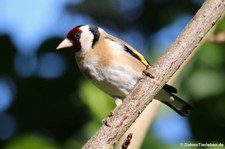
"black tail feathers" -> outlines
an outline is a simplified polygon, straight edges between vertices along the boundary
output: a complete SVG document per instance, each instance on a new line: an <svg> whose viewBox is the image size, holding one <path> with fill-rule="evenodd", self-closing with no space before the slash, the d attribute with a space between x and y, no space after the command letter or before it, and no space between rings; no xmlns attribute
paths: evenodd
<svg viewBox="0 0 225 149"><path fill-rule="evenodd" d="M170 102L164 101L162 102L167 105L175 111L180 115L183 116L187 116L189 113L191 109L192 111L193 107L189 104L187 103L183 100L175 95L171 93L170 94L174 99L175 100Z"/></svg>

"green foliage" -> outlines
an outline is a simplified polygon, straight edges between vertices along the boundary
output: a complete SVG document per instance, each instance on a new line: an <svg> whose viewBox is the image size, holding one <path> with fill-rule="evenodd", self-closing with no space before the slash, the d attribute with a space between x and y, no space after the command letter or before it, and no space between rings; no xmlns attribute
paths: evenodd
<svg viewBox="0 0 225 149"><path fill-rule="evenodd" d="M222 32L224 32L225 28L225 27L224 14L223 17L220 21L220 23L219 21L214 31L215 34Z"/></svg>
<svg viewBox="0 0 225 149"><path fill-rule="evenodd" d="M93 117L97 118L98 121L100 121L109 114L109 113L113 108L113 106L115 106L112 99L107 95L101 91L92 84L89 83L91 82L84 81L81 85L79 95L81 99L89 108L93 116Z"/></svg>
<svg viewBox="0 0 225 149"><path fill-rule="evenodd" d="M202 46L197 53L194 59L192 64L194 68L191 70L190 74L186 74L190 77L187 78L187 88L190 90L191 94L197 98L201 98L216 95L224 90L224 81L225 83L224 73L221 69L222 66L223 68L224 56L222 48L224 47L214 43L206 42L206 43L202 45Z"/></svg>
<svg viewBox="0 0 225 149"><path fill-rule="evenodd" d="M53 141L48 138L43 137L35 135L23 135L21 136L20 136L16 138L9 143L3 148L5 149L59 149Z"/></svg>

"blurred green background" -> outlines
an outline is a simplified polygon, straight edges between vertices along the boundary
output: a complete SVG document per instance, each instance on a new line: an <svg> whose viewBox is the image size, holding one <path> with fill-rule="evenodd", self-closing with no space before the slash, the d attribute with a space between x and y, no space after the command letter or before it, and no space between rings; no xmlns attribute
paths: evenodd
<svg viewBox="0 0 225 149"><path fill-rule="evenodd" d="M128 42L142 53L152 64L166 50L193 16L202 4L204 0L140 0L136 1L122 0L50 0L46 1L42 0L37 1L21 0L0 0L0 123L0 148L5 149L69 149L80 148L93 134L101 126L101 122L115 106L113 100L84 79L79 71L75 62L73 50L66 50L56 51L55 49L65 36L68 30L80 24L92 24L102 27L108 32ZM190 142L195 143L225 143L225 42L214 42L206 41L188 64L177 80L175 85L179 91L179 95L194 106L194 109L188 118L182 118L166 106L162 106L145 139L142 148L166 149L181 148L180 143ZM225 19L221 19L212 34L217 34L225 31ZM194 149L200 147L189 147Z"/></svg>

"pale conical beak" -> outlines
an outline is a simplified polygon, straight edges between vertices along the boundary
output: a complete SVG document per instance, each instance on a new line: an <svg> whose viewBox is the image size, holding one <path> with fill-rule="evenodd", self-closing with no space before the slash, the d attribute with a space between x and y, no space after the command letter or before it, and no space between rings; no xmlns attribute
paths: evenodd
<svg viewBox="0 0 225 149"><path fill-rule="evenodd" d="M67 39L65 39L58 45L56 49L58 50L59 49L72 47L73 45L71 41L66 38Z"/></svg>

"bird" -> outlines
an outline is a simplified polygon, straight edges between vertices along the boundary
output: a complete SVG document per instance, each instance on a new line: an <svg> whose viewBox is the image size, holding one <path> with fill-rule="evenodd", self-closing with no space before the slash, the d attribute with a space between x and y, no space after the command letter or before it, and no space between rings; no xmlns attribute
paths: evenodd
<svg viewBox="0 0 225 149"><path fill-rule="evenodd" d="M134 87L138 81L146 76L143 72L148 68L152 66L144 56L130 45L124 41L108 33L103 29L97 26L89 24L84 25L79 25L71 29L67 34L65 39L57 46L57 50L66 48L70 48L74 49L76 62L81 72L85 77L88 80L98 87L100 89L112 97L115 101L116 107L121 106L124 99ZM176 97L177 89L174 87L166 84L157 94L154 98L162 102L167 105L175 111L182 116L187 116L192 108L192 106L177 96Z"/></svg>

